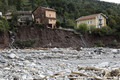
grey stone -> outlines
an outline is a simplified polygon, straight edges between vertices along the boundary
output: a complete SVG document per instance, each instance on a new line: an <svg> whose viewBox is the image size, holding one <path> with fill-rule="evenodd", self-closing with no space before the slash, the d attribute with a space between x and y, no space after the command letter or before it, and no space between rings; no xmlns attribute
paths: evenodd
<svg viewBox="0 0 120 80"><path fill-rule="evenodd" d="M0 62L2 63L6 63L6 60L4 58L0 57Z"/></svg>
<svg viewBox="0 0 120 80"><path fill-rule="evenodd" d="M15 58L16 56L16 55L12 53L12 55L11 53L8 57L11 59Z"/></svg>

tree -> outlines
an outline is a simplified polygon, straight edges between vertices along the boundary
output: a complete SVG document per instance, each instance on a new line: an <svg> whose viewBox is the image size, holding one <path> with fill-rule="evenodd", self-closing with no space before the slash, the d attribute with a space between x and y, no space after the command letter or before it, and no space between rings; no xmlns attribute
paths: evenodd
<svg viewBox="0 0 120 80"><path fill-rule="evenodd" d="M61 22L58 20L57 19L56 26L59 27L61 26Z"/></svg>
<svg viewBox="0 0 120 80"><path fill-rule="evenodd" d="M109 25L111 28L115 28L116 26L117 25L115 20L113 19L111 19L109 23Z"/></svg>
<svg viewBox="0 0 120 80"><path fill-rule="evenodd" d="M80 24L78 28L79 31L84 34L88 32L89 30L88 26L86 25L88 24Z"/></svg>
<svg viewBox="0 0 120 80"><path fill-rule="evenodd" d="M22 10L23 4L23 0L18 0L16 3L16 9L18 10Z"/></svg>
<svg viewBox="0 0 120 80"><path fill-rule="evenodd" d="M0 32L7 32L8 31L10 27L9 27L8 23L3 16L1 17L0 18Z"/></svg>

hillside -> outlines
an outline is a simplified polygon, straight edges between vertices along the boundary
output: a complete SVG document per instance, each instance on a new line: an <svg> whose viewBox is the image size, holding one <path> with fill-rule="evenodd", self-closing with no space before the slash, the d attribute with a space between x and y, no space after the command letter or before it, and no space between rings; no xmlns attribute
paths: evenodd
<svg viewBox="0 0 120 80"><path fill-rule="evenodd" d="M108 34L103 37L99 37L99 35L100 35L107 32L105 28L102 33L99 29L97 29L95 30L95 34L97 34L97 36L92 35L85 37L85 39L88 45L88 47L93 47L94 43L98 41L98 42L101 41L106 45L115 41L115 45L117 40L119 43L120 36L120 5L112 3L102 2L98 0L0 0L0 11L4 12L3 13L3 15L7 12L11 11L12 12L23 10L33 10L38 6L44 6L56 9L57 13L57 22L59 22L62 27L70 28L74 28L76 26L76 22L75 21L78 17L87 15L92 14L99 13L103 13L108 16L107 22L108 26L112 28L108 29L108 32L110 32L109 37ZM80 46L80 44L78 44L83 42L79 42L81 40L79 35L77 35L71 32L69 32L58 30L50 30L49 28L47 32L47 30L39 31L36 32L37 28L33 28L34 32L30 29L32 29L31 27L25 28L24 27L17 32L19 33L16 33L16 40L24 40L30 38L35 39L33 38L39 38L40 40L33 46L38 47L43 47L47 45L53 43L52 47L73 47ZM0 32L4 32L7 34L1 34L0 36L1 41L0 43L6 47L9 42L9 37L7 33L10 29L11 30L15 31L11 23L14 24L14 21L12 21L8 26L8 22L7 22L4 17L0 17ZM16 20L15 22L17 21L16 17L14 20ZM69 38L68 34L71 34ZM25 31L22 33L20 32ZM52 36L49 35L51 34ZM11 29L12 27L13 29ZM37 37L36 36L37 34ZM4 41L5 40L7 41ZM51 40L51 43L50 42Z"/></svg>
<svg viewBox="0 0 120 80"><path fill-rule="evenodd" d="M76 33L76 32L64 30L58 29L51 29L36 27L25 27L17 29L14 33L15 34L15 38L14 47L19 48L17 47L22 48L39 48L37 47L46 48L50 47L55 48L53 47L62 48L67 48L71 47L76 49L77 48L84 47L84 44L80 36L81 35ZM87 46L85 47L106 47L119 48L120 46L120 39L118 39L113 36L103 36L103 37L91 35L83 35L83 39ZM8 33L1 33L0 36L0 49L3 48L10 48L10 44L11 40Z"/></svg>
<svg viewBox="0 0 120 80"><path fill-rule="evenodd" d="M107 22L108 26L110 26L112 28L116 27L120 27L120 3L119 5L117 4L112 3L102 2L98 0L0 0L0 12L1 10L4 14L5 13L9 11L22 10L34 10L37 6L41 5L39 6L44 6L53 8L57 10L57 17L58 21L61 21L59 22L64 23L65 21L66 25L65 26L63 25L61 26L66 27L74 27L76 23L75 24L75 19L79 18L78 17L87 15L91 14L100 13L104 13L108 18Z"/></svg>

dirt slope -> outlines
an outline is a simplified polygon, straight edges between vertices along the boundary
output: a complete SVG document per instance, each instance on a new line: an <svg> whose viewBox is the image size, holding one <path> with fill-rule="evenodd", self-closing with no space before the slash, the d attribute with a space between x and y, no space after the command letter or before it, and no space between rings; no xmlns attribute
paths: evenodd
<svg viewBox="0 0 120 80"><path fill-rule="evenodd" d="M15 36L16 34L16 40L24 40L31 39L35 39L39 40L34 44L34 47L49 47L47 46L51 47L49 46L54 47L59 47L63 48L70 47L74 47L83 46L82 41L81 43L80 35L78 34L73 33L75 32L62 30L56 29L48 29L44 28L46 29L42 29L39 27L25 27L23 28L22 28L18 30L17 29Z"/></svg>
<svg viewBox="0 0 120 80"><path fill-rule="evenodd" d="M0 49L3 48L8 48L9 44L9 37L8 33L4 33L0 32Z"/></svg>
<svg viewBox="0 0 120 80"><path fill-rule="evenodd" d="M74 32L70 31L63 30L59 29L51 29L43 28L45 29L38 27L24 27L17 29L15 33L15 40L25 40L32 39L37 40L35 44L32 46L37 47L54 47L63 48L74 47L72 48L82 47L84 46L82 41L80 37L80 34L75 34ZM120 42L120 40L115 38L114 36L106 36L102 37L90 35L85 35L83 36L85 43L86 41L87 47L94 47L94 43L100 41L104 44L106 45L112 43L113 43L114 40L118 40L116 41ZM0 48L9 48L9 41L10 43L9 35L8 33L0 33Z"/></svg>

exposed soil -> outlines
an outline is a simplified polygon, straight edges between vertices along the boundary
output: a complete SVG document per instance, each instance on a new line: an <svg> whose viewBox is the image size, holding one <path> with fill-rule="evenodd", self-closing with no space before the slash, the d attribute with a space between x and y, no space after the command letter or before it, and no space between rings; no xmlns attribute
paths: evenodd
<svg viewBox="0 0 120 80"><path fill-rule="evenodd" d="M8 33L4 33L0 32L0 48L8 48L9 42L9 37Z"/></svg>
<svg viewBox="0 0 120 80"><path fill-rule="evenodd" d="M117 40L119 44L120 40L120 39L117 39L113 36L106 36L102 37L91 35L85 35L84 38L86 42L88 47L93 47L95 45L93 44L100 41L105 45L107 45L113 43L114 40ZM115 46L111 46L114 47L115 47ZM108 45L108 47L109 47L109 46ZM117 47L118 46L116 46L116 47Z"/></svg>
<svg viewBox="0 0 120 80"><path fill-rule="evenodd" d="M32 39L37 40L35 44L33 46L34 48L39 47L43 47L43 48L47 47L51 47L66 48L71 47L75 48L80 47L84 47L83 43L80 37L80 34L76 34L75 32L71 31L64 30L60 29L52 29L48 28L32 27L23 27L18 29L17 29L15 33L15 40L25 40ZM101 41L102 43L106 45L111 43L115 40L117 39L113 36L106 36L102 37L90 35L84 35L83 37L87 45L87 47L93 47L95 42ZM9 46L10 39L9 38L9 34L7 33L0 33L0 48L8 48ZM119 39L118 39L117 40L119 43L120 41Z"/></svg>
<svg viewBox="0 0 120 80"><path fill-rule="evenodd" d="M17 29L15 36L16 34L16 40L22 40L31 39L35 39L39 40L34 44L34 47L58 47L63 48L72 47L76 47L83 46L82 42L80 38L80 35L79 34L75 34L75 33L71 31L67 31L58 29L53 29L43 28L45 29L38 27L25 27L23 28L22 28L18 30Z"/></svg>

